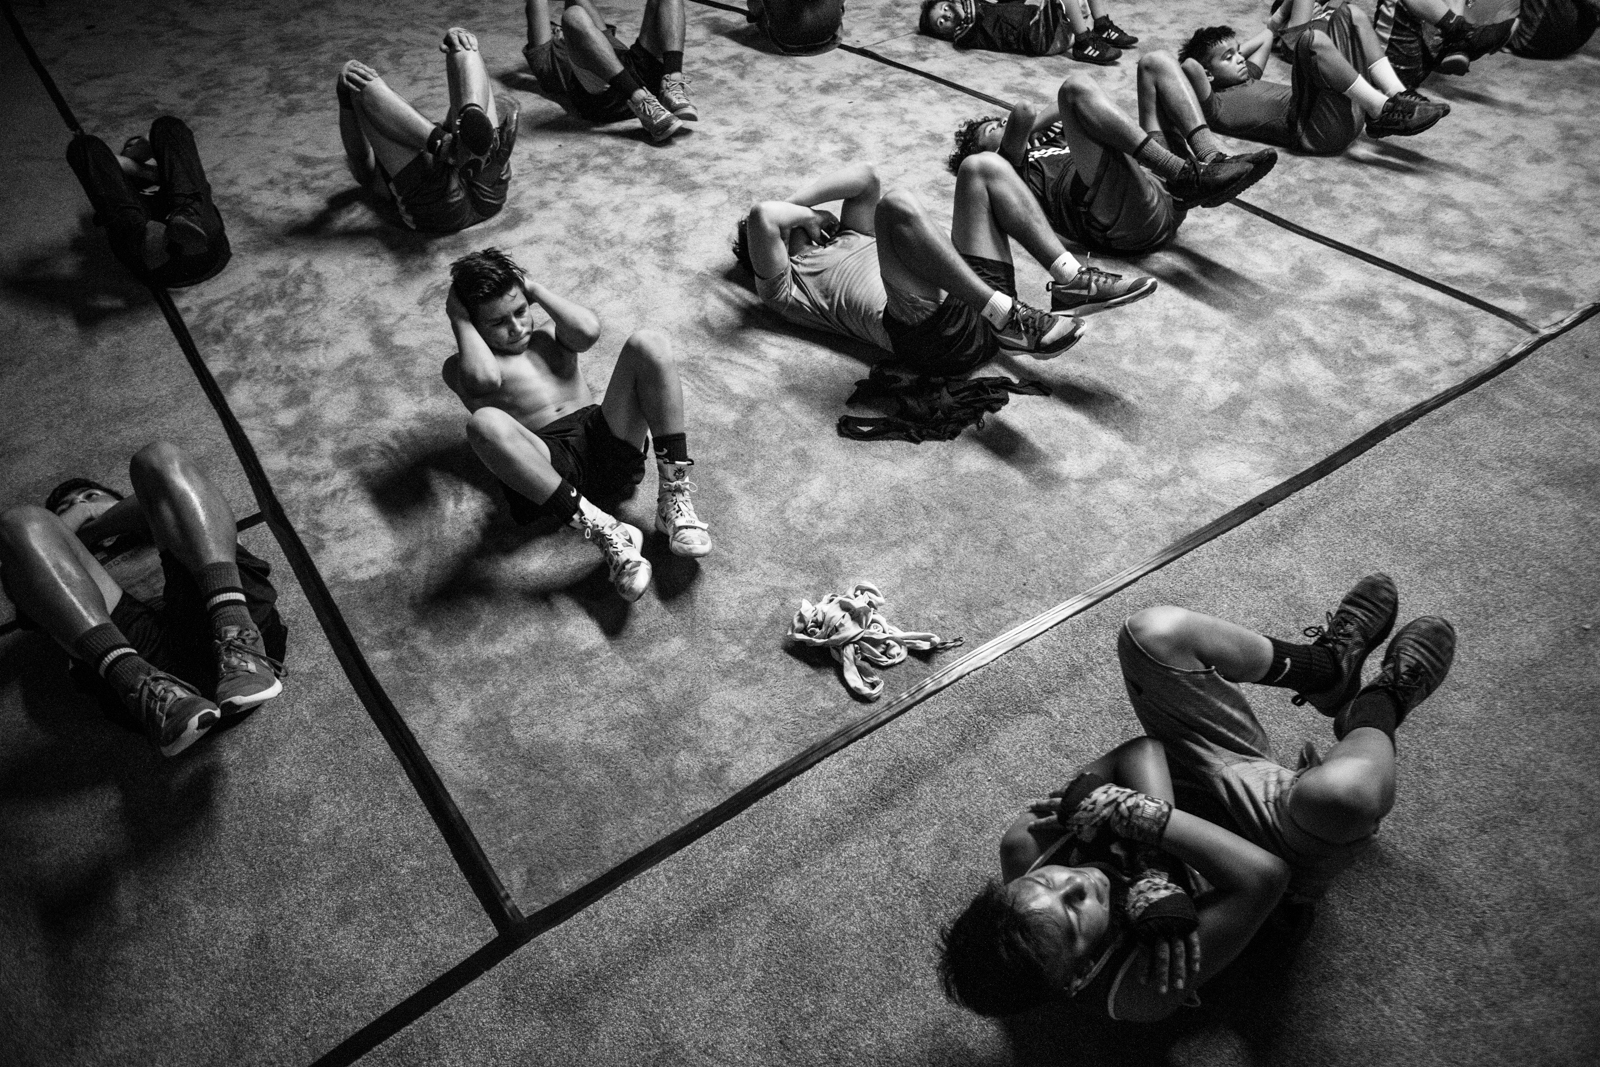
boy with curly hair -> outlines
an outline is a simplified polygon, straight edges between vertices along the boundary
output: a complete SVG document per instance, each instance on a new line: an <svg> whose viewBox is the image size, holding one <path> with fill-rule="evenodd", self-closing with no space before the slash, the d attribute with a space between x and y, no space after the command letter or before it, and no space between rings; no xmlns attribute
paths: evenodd
<svg viewBox="0 0 1600 1067"><path fill-rule="evenodd" d="M1155 251L1173 238L1190 208L1220 206L1259 180L1276 164L1276 153L1270 149L1243 156L1228 156L1207 125L1188 82L1171 53L1157 50L1141 56L1138 67L1139 119L1138 124L1117 106L1093 78L1079 73L1062 81L1054 101L1043 109L1027 102L1017 104L1008 117L989 116L962 123L948 165L953 172L974 152L995 151L1019 173L1057 233L1090 249L1127 256Z"/></svg>

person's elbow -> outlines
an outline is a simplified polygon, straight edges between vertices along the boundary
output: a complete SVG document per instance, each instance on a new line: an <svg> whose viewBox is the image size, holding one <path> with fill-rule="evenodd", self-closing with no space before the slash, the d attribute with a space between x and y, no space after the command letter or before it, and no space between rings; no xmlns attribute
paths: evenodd
<svg viewBox="0 0 1600 1067"><path fill-rule="evenodd" d="M563 322L557 330L557 340L565 347L574 352L584 352L591 348L598 342L601 332L601 324L597 314L587 309L581 309L581 313L571 317L570 321Z"/></svg>
<svg viewBox="0 0 1600 1067"><path fill-rule="evenodd" d="M1274 905L1288 888L1291 876L1291 868L1284 860L1261 849L1245 879L1251 894L1269 908Z"/></svg>

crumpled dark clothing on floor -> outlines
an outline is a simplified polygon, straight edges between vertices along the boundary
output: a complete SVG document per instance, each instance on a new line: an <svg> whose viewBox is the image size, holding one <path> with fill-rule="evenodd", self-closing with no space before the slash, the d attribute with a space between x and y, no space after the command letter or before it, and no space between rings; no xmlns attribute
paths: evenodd
<svg viewBox="0 0 1600 1067"><path fill-rule="evenodd" d="M846 405L891 401L895 405L891 414L880 417L844 415L837 422L838 435L858 440L898 439L918 443L929 440L953 440L968 426L982 426L984 416L998 411L1008 403L1011 394L1049 396L1051 388L1033 379L1014 380L998 376L964 379L922 377L902 368L879 364L873 366L867 378L859 380Z"/></svg>

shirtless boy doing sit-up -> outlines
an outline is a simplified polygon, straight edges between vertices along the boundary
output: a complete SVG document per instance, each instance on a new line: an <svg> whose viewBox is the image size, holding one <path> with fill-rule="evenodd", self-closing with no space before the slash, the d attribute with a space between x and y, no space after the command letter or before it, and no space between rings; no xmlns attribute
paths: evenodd
<svg viewBox="0 0 1600 1067"><path fill-rule="evenodd" d="M459 350L444 363L443 379L472 413L465 430L473 450L503 484L514 520L524 525L546 516L580 531L603 552L613 586L626 601L637 600L651 581L652 567L641 555L642 533L593 504L592 500L625 497L643 477L646 441L653 436L659 483L655 529L667 536L673 554L696 558L710 553L711 541L692 504L681 384L668 339L656 330L638 330L626 340L600 404L596 405L576 359L599 339L600 323L594 312L536 283L505 253L490 247L455 261L446 309ZM534 326L533 303L550 315L550 322Z"/></svg>

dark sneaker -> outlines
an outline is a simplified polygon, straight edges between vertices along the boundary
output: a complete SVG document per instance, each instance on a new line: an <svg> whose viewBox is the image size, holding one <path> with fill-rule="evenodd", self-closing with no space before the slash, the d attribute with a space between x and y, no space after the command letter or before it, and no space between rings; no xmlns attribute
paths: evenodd
<svg viewBox="0 0 1600 1067"><path fill-rule="evenodd" d="M1233 199L1260 179L1276 162L1275 151L1269 161L1262 159L1263 153L1253 153L1249 156L1220 156L1203 163L1191 157L1182 175L1167 181L1167 188L1181 210L1217 207Z"/></svg>
<svg viewBox="0 0 1600 1067"><path fill-rule="evenodd" d="M140 682L136 694L140 719L146 733L158 747L164 757L175 756L200 739L221 718L218 706L175 677L160 671L153 671Z"/></svg>
<svg viewBox="0 0 1600 1067"><path fill-rule="evenodd" d="M211 191L190 129L180 119L163 115L152 124L150 140L154 154L163 198L171 208L167 222L169 243L185 256L201 255L223 236L223 222L211 199Z"/></svg>
<svg viewBox="0 0 1600 1067"><path fill-rule="evenodd" d="M1297 694L1292 701L1296 705L1310 704L1325 715L1334 716L1350 702L1361 688L1361 671L1368 654L1382 643L1391 631L1397 614L1398 596L1393 579L1381 573L1364 577L1346 594L1335 611L1328 615L1326 625L1309 627L1304 630L1305 636L1315 638L1312 645L1328 648L1339 671L1339 679L1333 686L1319 692Z"/></svg>
<svg viewBox="0 0 1600 1067"><path fill-rule="evenodd" d="M1446 41L1445 50L1441 54L1434 68L1437 73L1450 76L1462 76L1470 72L1470 59L1462 48L1458 47L1451 48L1451 42Z"/></svg>
<svg viewBox="0 0 1600 1067"><path fill-rule="evenodd" d="M1128 304L1150 295L1158 288L1155 278L1140 276L1129 277L1100 270L1091 266L1084 266L1069 283L1049 283L1052 299L1051 311L1055 313L1071 313L1081 317Z"/></svg>
<svg viewBox="0 0 1600 1067"><path fill-rule="evenodd" d="M1005 327L997 333L1000 347L1008 350L1028 353L1039 359L1048 359L1060 354L1077 342L1083 327L1082 322L1072 316L1051 314L1015 299L1010 316Z"/></svg>
<svg viewBox="0 0 1600 1067"><path fill-rule="evenodd" d="M1395 702L1397 728L1412 710L1436 690L1446 677L1454 658L1456 637L1453 627L1446 619L1426 615L1403 626L1386 649L1381 672L1361 693L1382 690L1390 694ZM1342 739L1350 730L1342 714L1335 718L1335 736Z"/></svg>
<svg viewBox="0 0 1600 1067"><path fill-rule="evenodd" d="M667 110L655 96L643 91L634 94L628 101L628 105L653 142L663 143L683 128L683 121Z"/></svg>
<svg viewBox="0 0 1600 1067"><path fill-rule="evenodd" d="M479 157L486 156L493 150L497 131L495 126L482 106L470 103L463 106L457 116L456 127L461 146L468 154Z"/></svg>
<svg viewBox="0 0 1600 1067"><path fill-rule="evenodd" d="M261 634L254 627L229 626L218 629L213 646L218 659L217 701L224 716L234 715L275 697L282 691L282 665L266 655Z"/></svg>
<svg viewBox="0 0 1600 1067"><path fill-rule="evenodd" d="M1071 51L1072 58L1078 61L1098 65L1114 65L1121 57L1121 50L1092 33L1076 36Z"/></svg>
<svg viewBox="0 0 1600 1067"><path fill-rule="evenodd" d="M1429 129L1449 113L1450 107L1447 103L1425 99L1413 100L1397 95L1388 99L1379 115L1367 120L1366 133L1374 138L1417 135Z"/></svg>
<svg viewBox="0 0 1600 1067"><path fill-rule="evenodd" d="M661 104L676 117L685 121L697 121L699 117L698 111L688 94L687 83L682 74L672 74L663 76L661 87L656 95Z"/></svg>
<svg viewBox="0 0 1600 1067"><path fill-rule="evenodd" d="M1505 47L1514 34L1518 20L1515 18L1491 24L1473 26L1463 42L1466 54L1470 60L1476 60L1500 51Z"/></svg>
<svg viewBox="0 0 1600 1067"><path fill-rule="evenodd" d="M1094 22L1092 30L1093 34L1112 47L1119 49L1128 49L1138 44L1140 38L1123 30L1114 23L1109 16L1103 16Z"/></svg>

